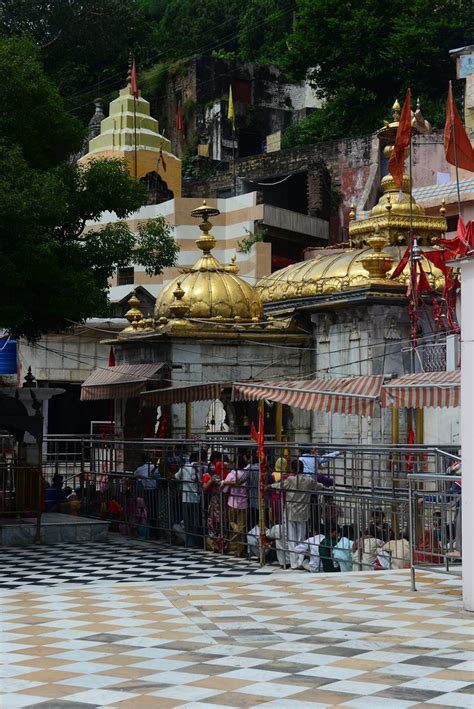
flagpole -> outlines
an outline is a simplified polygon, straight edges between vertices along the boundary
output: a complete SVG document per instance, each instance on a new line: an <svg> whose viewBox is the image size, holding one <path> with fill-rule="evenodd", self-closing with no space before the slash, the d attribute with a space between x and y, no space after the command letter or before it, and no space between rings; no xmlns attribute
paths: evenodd
<svg viewBox="0 0 474 709"><path fill-rule="evenodd" d="M136 98L134 95L133 106L134 131L134 174L136 180L138 171L137 166L137 136L136 113Z"/></svg>
<svg viewBox="0 0 474 709"><path fill-rule="evenodd" d="M417 312L416 272L416 267L415 250L417 246L417 242L414 237L413 224L412 182L413 176L413 172L412 149L413 145L412 140L412 131L410 132L409 153L409 228L410 250L410 269L411 291L411 295L413 302L412 321L411 344L411 368L413 373L415 373L415 363L416 333L414 330L414 323L416 326Z"/></svg>
<svg viewBox="0 0 474 709"><path fill-rule="evenodd" d="M236 194L236 176L235 153L235 122L233 119L232 124L232 160L233 182L233 195L235 198Z"/></svg>
<svg viewBox="0 0 474 709"><path fill-rule="evenodd" d="M461 217L461 207L460 188L459 173L457 153L456 136L455 123L453 119L452 126L453 145L454 153L455 167L456 183L457 191L458 213L459 217Z"/></svg>

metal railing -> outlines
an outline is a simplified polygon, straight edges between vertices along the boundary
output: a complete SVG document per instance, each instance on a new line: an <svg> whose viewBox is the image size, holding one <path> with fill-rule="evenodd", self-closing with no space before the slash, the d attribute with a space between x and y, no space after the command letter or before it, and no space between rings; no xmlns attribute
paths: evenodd
<svg viewBox="0 0 474 709"><path fill-rule="evenodd" d="M453 474L409 474L408 479L409 487L410 537L412 541L410 562L411 572L412 590L416 590L416 568L429 567L448 572L454 568L460 569L462 558L462 499L461 476Z"/></svg>
<svg viewBox="0 0 474 709"><path fill-rule="evenodd" d="M222 435L190 440L113 441L97 437L47 437L43 468L47 485L59 485L59 511L110 520L111 531L138 538L196 547L239 556L257 556L263 561L276 560L281 566L306 567L313 571L322 570L376 569L410 567L410 539L415 547L413 558L417 565L433 565L433 549L423 557L416 545L410 514L417 519L410 502L417 494L412 488L415 477L424 483L423 496L438 495L436 484L460 451L455 446L443 449L427 446L326 446L317 453L309 446L266 441L265 491L260 485L259 466L251 461L257 450L253 441L237 440ZM310 478L320 475L320 484L313 487L286 482L298 472L299 460L305 452L306 467L316 471ZM236 483L224 485L222 479L233 470L238 470ZM448 520L448 497L441 503L443 519ZM335 455L321 459L322 453ZM425 499L426 509L431 509L429 501ZM189 457L197 458L191 466Z"/></svg>

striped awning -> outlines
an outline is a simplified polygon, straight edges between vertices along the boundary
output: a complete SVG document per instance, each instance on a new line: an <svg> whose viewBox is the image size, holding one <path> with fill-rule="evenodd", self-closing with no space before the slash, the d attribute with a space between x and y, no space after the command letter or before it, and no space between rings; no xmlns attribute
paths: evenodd
<svg viewBox="0 0 474 709"><path fill-rule="evenodd" d="M404 375L384 385L382 391L382 407L414 408L435 407L456 407L460 405L460 370L452 371L428 372Z"/></svg>
<svg viewBox="0 0 474 709"><path fill-rule="evenodd" d="M282 403L292 407L315 411L372 416L375 404L380 397L384 377L380 375L337 378L320 378L308 380L285 380L245 383L234 383L233 392L233 400L268 400Z"/></svg>
<svg viewBox="0 0 474 709"><path fill-rule="evenodd" d="M203 401L219 399L221 394L224 389L233 387L231 382L216 382L191 385L181 385L147 391L141 394L147 405L167 405L197 401Z"/></svg>
<svg viewBox="0 0 474 709"><path fill-rule="evenodd" d="M98 368L83 382L81 389L81 401L89 401L109 399L123 399L137 397L145 390L148 381L154 378L157 372L163 367L163 363L126 364L108 368Z"/></svg>

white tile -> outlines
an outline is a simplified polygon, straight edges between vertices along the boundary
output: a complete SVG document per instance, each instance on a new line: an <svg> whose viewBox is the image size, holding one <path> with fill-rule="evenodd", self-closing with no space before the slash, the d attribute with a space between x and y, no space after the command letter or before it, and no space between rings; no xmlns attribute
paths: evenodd
<svg viewBox="0 0 474 709"><path fill-rule="evenodd" d="M291 700L284 699L276 700L259 704L253 705L253 709L326 709L332 705L311 702L307 701L300 701L296 698L292 698ZM184 707L180 707L179 709L184 709Z"/></svg>
<svg viewBox="0 0 474 709"><path fill-rule="evenodd" d="M107 655L111 653L97 652L86 650L75 650L75 649L68 652L64 652L50 655L50 657L54 659L59 659L64 661L79 662L87 662L92 661L98 659L105 659Z"/></svg>
<svg viewBox="0 0 474 709"><path fill-rule="evenodd" d="M267 660L256 657L244 657L237 655L226 657L206 661L205 664L222 666L223 667L250 668L259 665L267 664L271 662L271 660ZM256 647L255 653L257 656L258 650Z"/></svg>
<svg viewBox="0 0 474 709"><path fill-rule="evenodd" d="M3 693L3 691L0 697L1 701L1 706L10 709L20 709L23 707L27 707L36 705L46 701L44 696L41 697L30 695Z"/></svg>
<svg viewBox="0 0 474 709"><path fill-rule="evenodd" d="M375 709L407 709L417 704L417 701L406 701L381 697L378 696L370 702ZM367 701L365 698L361 697L343 703L341 706L346 707L352 707L355 709L367 709Z"/></svg>
<svg viewBox="0 0 474 709"><path fill-rule="evenodd" d="M408 663L397 663L388 665L375 669L374 671L379 674L388 674L397 676L416 677L425 677L432 673L439 671L440 668L415 665Z"/></svg>
<svg viewBox="0 0 474 709"><path fill-rule="evenodd" d="M67 696L67 701L74 702L80 702L92 704L101 707L111 705L115 702L119 703L127 699L132 699L140 695L135 693L131 693L123 691L117 691L102 689L92 689L90 690Z"/></svg>
<svg viewBox="0 0 474 709"><path fill-rule="evenodd" d="M106 676L104 675L90 674L88 675L80 675L76 677L71 677L64 680L60 680L54 683L62 685L82 687L90 689L97 689L113 685L119 684L121 680L117 677Z"/></svg>
<svg viewBox="0 0 474 709"><path fill-rule="evenodd" d="M393 664L394 663L400 663L411 658L416 656L414 654L406 653L401 653L379 650L367 653L363 655L362 659L367 660L385 662Z"/></svg>
<svg viewBox="0 0 474 709"><path fill-rule="evenodd" d="M390 688L390 685L379 684L346 680L323 685L322 690L327 691L341 692L361 695L363 696L372 694Z"/></svg>
<svg viewBox="0 0 474 709"><path fill-rule="evenodd" d="M470 682L463 681L440 679L434 678L427 676L428 677L415 679L401 685L399 686L425 690L436 691L448 693L455 692L459 689L467 686Z"/></svg>
<svg viewBox="0 0 474 709"><path fill-rule="evenodd" d="M301 670L305 669L304 665L316 666L322 665L326 665L341 659L341 656L337 655L310 653L303 653L299 654L291 655L284 659L288 662L302 664ZM328 648L328 652L330 652L330 648Z"/></svg>
<svg viewBox="0 0 474 709"><path fill-rule="evenodd" d="M149 693L151 696L162 697L180 700L190 700L197 703L199 700L208 698L223 693L223 691L219 690L204 688L193 686L184 685L182 686L171 687L158 691Z"/></svg>
<svg viewBox="0 0 474 709"><path fill-rule="evenodd" d="M59 664L55 669L55 670L63 672L69 672L79 674L92 674L113 669L116 669L116 665L110 664L87 662L79 662L65 665Z"/></svg>
<svg viewBox="0 0 474 709"><path fill-rule="evenodd" d="M153 670L157 671L160 670L166 671L171 670L179 670L196 663L188 661L182 661L170 660L163 658L157 658L131 664L130 666L135 668Z"/></svg>
<svg viewBox="0 0 474 709"><path fill-rule="evenodd" d="M246 680L250 682L265 682L283 678L289 673L284 673L267 670L259 670L248 668L244 669L240 669L225 673L221 673L221 677L225 678Z"/></svg>
<svg viewBox="0 0 474 709"><path fill-rule="evenodd" d="M238 689L238 693L250 694L258 696L280 698L284 698L300 692L304 692L309 687L293 685L287 685L280 683L263 682L259 683L255 683ZM290 706L290 702L288 702L288 707Z"/></svg>
<svg viewBox="0 0 474 709"><path fill-rule="evenodd" d="M19 692L43 685L45 682L33 682L13 677L4 677L1 682L1 686L2 692L9 693L15 692Z"/></svg>
<svg viewBox="0 0 474 709"><path fill-rule="evenodd" d="M349 679L367 672L367 670L358 670L341 667L337 667L330 665L326 665L324 666L316 667L304 672L306 676L318 677L339 680Z"/></svg>
<svg viewBox="0 0 474 709"><path fill-rule="evenodd" d="M205 679L209 677L209 675L188 673L176 671L162 671L164 672L144 676L140 678L140 681L149 682L154 682L164 684L176 685L187 684L201 679Z"/></svg>
<svg viewBox="0 0 474 709"><path fill-rule="evenodd" d="M448 707L459 707L465 709L471 709L474 705L474 700L472 695L470 695L459 693L454 692L450 693L447 693L426 702L428 704L436 704Z"/></svg>

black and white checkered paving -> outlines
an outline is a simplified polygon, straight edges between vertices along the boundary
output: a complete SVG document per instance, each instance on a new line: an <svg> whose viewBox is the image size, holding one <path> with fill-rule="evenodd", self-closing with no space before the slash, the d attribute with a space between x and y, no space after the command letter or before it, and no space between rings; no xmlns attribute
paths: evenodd
<svg viewBox="0 0 474 709"><path fill-rule="evenodd" d="M148 542L134 542L112 540L108 542L90 542L79 545L59 544L47 546L13 547L3 547L0 551L0 589L16 589L31 586L57 586L63 584L88 584L105 581L112 583L150 581L169 581L201 579L215 577L236 577L251 574L267 574L272 572L267 568L262 570L255 562L193 549L174 547Z"/></svg>

